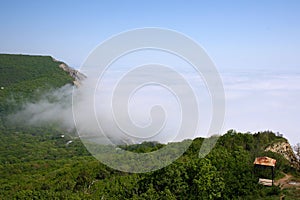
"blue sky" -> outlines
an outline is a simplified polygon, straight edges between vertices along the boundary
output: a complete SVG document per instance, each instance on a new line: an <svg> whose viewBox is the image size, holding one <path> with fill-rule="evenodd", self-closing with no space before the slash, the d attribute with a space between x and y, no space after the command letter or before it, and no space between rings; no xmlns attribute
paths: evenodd
<svg viewBox="0 0 300 200"><path fill-rule="evenodd" d="M300 15L299 11L300 5L299 1L191 1L78 1L1 1L0 12L1 27L0 40L0 52L40 54L49 54L70 64L75 67L80 66L91 50L95 48L98 44L112 35L129 29L145 27L162 27L176 30L189 36L201 44L216 63L220 70L231 68L297 68L299 63L300 29Z"/></svg>
<svg viewBox="0 0 300 200"><path fill-rule="evenodd" d="M268 129L282 132L293 142L300 141L298 122L300 118L300 88L296 86L300 84L300 1L279 1L275 0L247 1L175 1L70 1L34 1L30 0L22 1L0 1L0 53L40 54L51 55L57 59L64 61L73 67L78 68L84 61L95 47L111 36L130 29L146 27L161 27L175 30L187 35L203 46L216 65L217 69L221 72L227 99L227 116L224 129L232 128L243 131L255 131Z"/></svg>

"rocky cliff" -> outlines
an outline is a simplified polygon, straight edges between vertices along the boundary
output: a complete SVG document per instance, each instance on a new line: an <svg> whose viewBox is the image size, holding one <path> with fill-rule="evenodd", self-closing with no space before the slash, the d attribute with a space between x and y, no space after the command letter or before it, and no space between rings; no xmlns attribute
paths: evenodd
<svg viewBox="0 0 300 200"><path fill-rule="evenodd" d="M291 166L299 170L300 170L300 164L297 159L293 150L289 143L286 141L279 141L281 142L276 142L266 147L265 151L269 151L274 152L280 154L290 162Z"/></svg>
<svg viewBox="0 0 300 200"><path fill-rule="evenodd" d="M61 68L65 71L69 73L70 76L74 78L74 82L73 80L74 85L79 86L80 86L82 80L83 81L86 77L86 76L78 71L70 67L64 63L62 63L58 66Z"/></svg>
<svg viewBox="0 0 300 200"><path fill-rule="evenodd" d="M76 70L64 63L56 60L54 58L52 59L56 62L60 62L59 67L60 68L69 73L70 76L74 78L74 82L73 80L74 85L78 87L81 83L86 77L85 75Z"/></svg>

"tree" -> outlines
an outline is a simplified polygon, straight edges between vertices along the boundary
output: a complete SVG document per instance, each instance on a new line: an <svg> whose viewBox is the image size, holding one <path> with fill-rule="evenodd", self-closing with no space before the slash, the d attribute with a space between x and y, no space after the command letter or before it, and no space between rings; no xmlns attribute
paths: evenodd
<svg viewBox="0 0 300 200"><path fill-rule="evenodd" d="M190 194L192 194L193 195L189 198L191 199L195 198L196 199L218 199L222 197L222 193L225 187L225 184L223 179L220 175L220 174L217 170L211 163L209 159L203 158L205 159L197 159L192 160L188 163L188 167L187 171L190 177L191 182L190 187Z"/></svg>

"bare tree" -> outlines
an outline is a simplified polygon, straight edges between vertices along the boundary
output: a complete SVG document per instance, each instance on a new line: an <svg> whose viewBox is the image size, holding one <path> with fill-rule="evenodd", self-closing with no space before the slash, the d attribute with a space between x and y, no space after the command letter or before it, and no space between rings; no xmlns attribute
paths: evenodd
<svg viewBox="0 0 300 200"><path fill-rule="evenodd" d="M298 160L299 162L300 160L300 143L298 143L293 147L295 152L295 153Z"/></svg>

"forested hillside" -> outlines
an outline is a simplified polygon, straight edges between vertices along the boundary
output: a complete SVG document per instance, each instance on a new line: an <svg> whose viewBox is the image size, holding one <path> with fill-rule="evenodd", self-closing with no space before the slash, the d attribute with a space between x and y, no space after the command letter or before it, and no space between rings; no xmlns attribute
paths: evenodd
<svg viewBox="0 0 300 200"><path fill-rule="evenodd" d="M50 89L62 87L64 85L68 83L70 84L73 82L73 78L64 71L58 67L62 62L55 61L52 57L48 56L40 56L18 55L0 54L0 106L1 116L13 112L15 108L19 106L23 103L29 100L34 100L34 98L38 98L38 94L39 95Z"/></svg>
<svg viewBox="0 0 300 200"><path fill-rule="evenodd" d="M33 101L46 91L64 86L66 84L72 84L73 80L67 73L57 66L61 63L48 56L0 55L0 110L1 114L0 129L0 199L150 199L279 199L283 194L288 199L300 199L300 190L292 187L283 189L278 186L268 187L258 184L258 176L254 171L253 161L255 157L266 156L271 157L277 160L275 174L276 181L286 174L293 176L294 181L298 181L300 176L298 171L290 166L290 162L280 154L264 150L270 145L286 139L269 131L254 133L241 133L231 130L219 138L218 142L211 152L204 158L199 158L199 151L204 138L195 138L191 146L180 158L170 165L160 170L142 174L134 174L117 171L105 166L90 155L75 134L60 127L55 124L51 124L40 126L31 126L7 122L6 116L14 112L27 100ZM145 143L118 147L126 150L141 153L153 151L166 145L155 142L143 142ZM271 173L267 169L267 172L259 175L269 178Z"/></svg>

